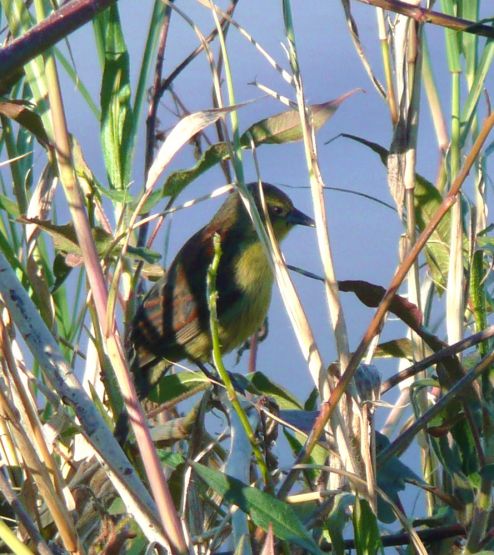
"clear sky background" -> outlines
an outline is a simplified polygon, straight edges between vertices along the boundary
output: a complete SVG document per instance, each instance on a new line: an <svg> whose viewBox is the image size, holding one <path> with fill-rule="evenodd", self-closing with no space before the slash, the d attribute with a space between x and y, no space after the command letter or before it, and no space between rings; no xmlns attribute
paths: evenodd
<svg viewBox="0 0 494 555"><path fill-rule="evenodd" d="M376 155L364 147L343 138L324 144L342 133L355 134L388 148L393 135L387 107L370 82L351 43L340 2L314 0L309 3L296 1L292 3L297 44L307 100L310 104L327 101L356 88L366 89L348 99L318 134L319 160L325 184L329 187L352 189L393 204L387 185L385 169ZM333 252L338 279L363 279L386 287L395 271L402 225L395 211L363 197L329 190L326 199ZM237 102L259 99L238 112L242 131L255 122L285 109L277 101L268 98L250 83L257 81L294 100L294 92L242 36L233 27L227 36ZM270 315L270 335L260 347L258 367L304 400L313 386L279 295L275 290ZM312 215L308 175L302 143L288 145L259 147L258 153L263 180L297 189L287 190L298 208ZM284 31L280 2L249 0L240 2L234 17L284 68L290 68L283 49ZM106 182L99 138L99 126L70 83L65 80L64 89L70 129L80 141L88 164L101 181ZM295 281L324 359L329 364L335 357L335 348L322 284L294 275ZM152 7L152 1L119 0L121 18L130 52L134 88ZM200 55L174 83L175 91L189 111L211 108L211 79L205 55ZM101 76L90 25L71 36L70 42L77 71L95 99L98 99ZM317 273L321 271L315 232L307 227L294 230L283 246L287 262ZM214 200L176 214L173 219L168 262L187 238L207 221L222 201ZM434 183L438 168L439 155L428 109L423 94L417 166L419 172ZM175 13L172 17L163 75L168 75L198 44L197 36ZM352 7L369 60L379 79L383 79L375 9L354 1ZM433 57L445 114L449 113L450 78L444 52L444 31L428 26L426 31ZM351 349L356 348L373 312L347 293L342 295ZM181 194L178 203L206 193L224 184L222 173L213 169ZM206 35L215 27L209 12L196 1L176 2ZM134 192L143 184L145 113L142 113L141 137L134 166ZM170 130L176 122L169 97L165 97L159 111L160 129ZM194 165L191 149L187 147L172 163L173 170ZM390 322L386 325L382 339L400 338L405 332L402 324ZM244 155L246 180L256 180L250 153ZM396 363L377 363L385 377L396 370ZM492 74L488 79L488 90L494 91ZM244 356L239 368L245 369L248 358ZM153 247L160 252L163 247L157 242ZM213 129L208 134L215 141Z"/></svg>

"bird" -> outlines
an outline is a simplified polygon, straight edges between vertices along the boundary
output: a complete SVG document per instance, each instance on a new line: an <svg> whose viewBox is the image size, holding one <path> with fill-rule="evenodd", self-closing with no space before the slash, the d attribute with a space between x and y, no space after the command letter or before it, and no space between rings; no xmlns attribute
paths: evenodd
<svg viewBox="0 0 494 555"><path fill-rule="evenodd" d="M273 274L265 252L239 193L235 190L228 197L207 225L190 237L178 252L164 276L145 294L134 315L128 334L128 354L138 395L141 399L147 396L167 368L184 359L200 365L211 361L212 352L206 279L214 254L213 237L219 234L222 253L216 278L218 327L222 353L227 353L242 344L260 328L266 317L270 305L273 282ZM262 183L267 212L276 238L280 242L295 225L315 227L314 220L296 208L288 195L270 183ZM259 183L251 183L247 186L262 217L263 213L259 191Z"/></svg>

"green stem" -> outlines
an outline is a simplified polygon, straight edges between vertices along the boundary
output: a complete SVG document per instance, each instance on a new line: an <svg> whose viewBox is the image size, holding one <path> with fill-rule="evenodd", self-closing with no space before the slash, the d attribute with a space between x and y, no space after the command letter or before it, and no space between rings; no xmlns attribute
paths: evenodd
<svg viewBox="0 0 494 555"><path fill-rule="evenodd" d="M225 37L221 23L218 18L218 14L214 8L212 11L216 26L225 68L225 75L230 105L236 105L231 68L228 53L226 46ZM233 132L233 145L234 147L232 160L234 167L237 180L243 183L244 181L244 175L242 161L242 148L240 142L240 135L237 110L233 110L230 114L230 118Z"/></svg>
<svg viewBox="0 0 494 555"><path fill-rule="evenodd" d="M211 264L208 269L207 280L207 296L210 313L210 328L212 340L212 353L215 366L226 390L228 398L238 416L251 445L257 462L261 471L265 484L269 486L269 474L265 461L257 444L256 437L249 420L243 408L240 403L229 374L223 363L219 335L217 309L217 301L218 293L216 289L216 283L217 273L222 253L221 248L221 240L219 234L215 233L213 238L214 256Z"/></svg>

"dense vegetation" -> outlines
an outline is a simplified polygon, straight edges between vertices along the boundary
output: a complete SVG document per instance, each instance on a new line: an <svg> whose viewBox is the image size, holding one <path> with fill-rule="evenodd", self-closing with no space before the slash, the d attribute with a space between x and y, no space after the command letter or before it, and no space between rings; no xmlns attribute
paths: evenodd
<svg viewBox="0 0 494 555"><path fill-rule="evenodd" d="M149 27L141 30L142 58L132 59L121 3L72 0L61 7L46 1L2 0L0 12L3 46L0 52L0 431L1 553L143 553L153 541L158 552L315 553L326 551L376 554L391 544L416 553L494 553L492 506L494 466L493 238L487 199L490 192L489 157L494 149L491 107L494 34L489 3L478 0L442 0L434 12L393 0L331 3L328 30L344 21L374 99L386 108L382 127L390 130L383 145L374 134L338 137L386 172L394 217L402 229L401 256L390 283L369 283L357 264L353 280L342 280L333 264L334 237L328 238L332 215L324 201L325 181L315 140L342 102L350 114L355 90L319 104L306 101L300 46L306 42L289 0L280 1L277 15L287 57L276 57L255 39L260 29L235 17L244 4L235 0L224 10L210 2L199 3L208 18L196 26L188 1L139 1L139 10L149 11ZM242 192L270 261L306 366L296 375L313 380L313 392L305 399L261 370L262 350L255 361L259 336L249 343L248 375L223 360L219 344L208 376L186 363L165 376L144 406L153 432L140 425L145 413L136 405L124 346L127 327L142 294L162 273L161 244L168 242L170 214L184 205L176 199L213 171ZM287 149L292 141L301 144L317 230L321 275L298 268L306 280L322 284L310 301L328 308L328 323L336 348L332 364L324 360L287 267L244 185L265 177L260 151ZM269 68L283 91L256 81L252 94L274 98L279 108L241 125L238 115L249 103L235 94L252 76L237 72L231 60L239 43L252 49L259 71ZM81 109L99 128L103 171L95 170L84 153L91 146L71 118ZM198 59L210 68L199 111L189 110L180 93L182 79L198 78ZM90 25L96 53L91 84L79 77L76 62L88 48L73 30ZM133 407L134 436L124 452L111 434L124 402ZM351 293L365 308L363 334L353 338L340 294ZM167 54L184 42L174 26L189 27L189 52L174 69L166 66ZM381 55L366 56L368 22L372 15ZM212 337L216 337L214 267L209 286ZM417 167L431 155L438 161L436 175L419 175ZM380 364L386 358L400 363L392 378L381 380ZM401 322L398 334L389 339L387 314ZM367 211L377 210L377 195L367 190ZM293 338L276 334L280 354ZM426 144L417 140L422 126L431 131ZM322 73L326 51L312 58ZM288 447L280 463L277 445L282 439ZM448 66L448 80L435 74L439 65ZM95 82L100 91L97 102L91 88ZM376 431L376 413L385 426Z"/></svg>

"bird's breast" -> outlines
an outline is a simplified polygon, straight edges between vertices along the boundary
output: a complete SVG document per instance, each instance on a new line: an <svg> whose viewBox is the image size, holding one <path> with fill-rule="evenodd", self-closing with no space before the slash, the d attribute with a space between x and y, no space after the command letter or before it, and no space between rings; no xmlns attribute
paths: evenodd
<svg viewBox="0 0 494 555"><path fill-rule="evenodd" d="M236 258L233 265L235 286L241 292L238 298L232 305L225 308L220 321L220 339L223 351L228 352L245 341L259 329L263 323L269 308L273 281L273 276L266 257L261 245L258 243L242 249L242 253Z"/></svg>
<svg viewBox="0 0 494 555"><path fill-rule="evenodd" d="M267 302L269 303L270 297L270 293L273 281L273 275L266 256L261 244L257 240L254 244L247 246L237 258L234 264L235 272L235 281L238 288L248 294L252 293L257 294L260 287L269 291Z"/></svg>

